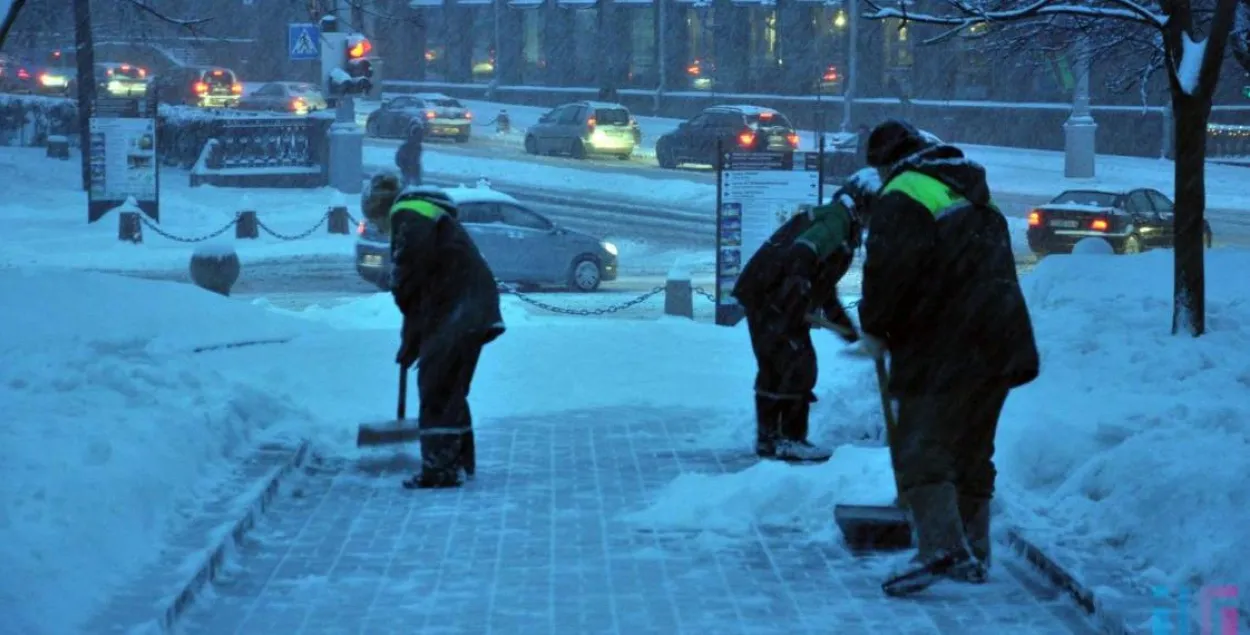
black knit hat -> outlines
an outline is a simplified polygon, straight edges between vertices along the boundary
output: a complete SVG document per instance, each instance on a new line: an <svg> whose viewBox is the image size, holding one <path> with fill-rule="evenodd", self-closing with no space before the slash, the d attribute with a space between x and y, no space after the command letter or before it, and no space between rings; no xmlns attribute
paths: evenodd
<svg viewBox="0 0 1250 635"><path fill-rule="evenodd" d="M889 119L876 126L869 135L866 151L866 159L869 166L876 167L884 167L889 166L929 145L929 143L918 129L906 121L895 119Z"/></svg>

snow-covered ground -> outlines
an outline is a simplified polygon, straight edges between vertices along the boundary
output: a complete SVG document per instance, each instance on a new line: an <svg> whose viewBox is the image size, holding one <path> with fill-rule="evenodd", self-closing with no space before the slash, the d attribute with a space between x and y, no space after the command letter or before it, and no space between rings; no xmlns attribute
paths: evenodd
<svg viewBox="0 0 1250 635"><path fill-rule="evenodd" d="M998 193L1050 197L1066 189L1083 188L1104 188L1124 190L1140 187L1156 188L1171 197L1174 190L1173 162L1165 160L1107 155L1098 156L1097 175L1094 179L1068 179L1064 177L1064 157L1062 152L959 144L970 157L986 166L991 187ZM548 108L464 100L475 116L475 134L500 137L519 146L523 139L525 129L534 124ZM1207 206L1216 209L1250 211L1250 196L1245 185L1250 178L1246 168L1208 163L1206 171ZM681 120L656 117L637 117L644 136L639 153L644 156L654 156L655 140L675 127ZM502 108L509 114L512 131L509 135L496 135L489 124ZM817 135L811 131L800 131L801 149L815 149ZM458 166L457 160L431 147L431 161ZM363 102L358 113L362 121L373 106ZM570 176L557 172L552 175L553 182L566 181ZM584 173L568 169L583 176L573 179L574 183L587 181ZM632 185L643 186L646 182L634 180ZM704 184L703 189L711 193L711 186ZM465 175L473 174L473 169L466 169ZM451 170L459 175L458 167Z"/></svg>
<svg viewBox="0 0 1250 635"><path fill-rule="evenodd" d="M231 459L255 440L273 435L311 437L323 452L353 456L355 422L384 416L393 397L393 357L399 318L385 294L295 314L209 295L189 287L91 274L10 267L0 270L0 297L22 299L0 312L0 402L10 424L0 429L0 571L0 605L8 607L3 625L31 635L70 633L120 581L152 558L194 500L213 487ZM1243 532L1250 519L1250 399L1250 315L1244 273L1250 266L1250 252L1229 249L1208 253L1209 334L1199 339L1170 336L1171 259L1165 251L1130 257L1063 256L1047 259L1025 280L1045 365L1040 380L1012 394L1001 425L998 456L1006 518L1032 526L1049 522L1052 541L1108 554L1134 568L1142 583L1250 585ZM718 431L690 442L717 448L750 443L753 364L745 331L669 319L635 321L536 317L504 298L509 332L486 349L472 396L479 426L509 414L556 414L569 408L671 406L703 409ZM835 539L828 514L837 500L880 500L889 496L890 480L881 450L842 448L833 462L813 468L763 464L726 476L683 475L629 517L648 526L709 532L709 545L725 545L757 523L790 525L813 540ZM812 437L837 444L880 425L873 370L861 360L841 356L836 338L816 336L822 367ZM291 336L289 343L192 354L194 346Z"/></svg>

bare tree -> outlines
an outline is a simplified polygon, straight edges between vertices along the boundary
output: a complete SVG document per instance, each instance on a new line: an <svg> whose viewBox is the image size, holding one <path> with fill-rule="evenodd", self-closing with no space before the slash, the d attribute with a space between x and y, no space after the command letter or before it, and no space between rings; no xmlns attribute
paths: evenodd
<svg viewBox="0 0 1250 635"><path fill-rule="evenodd" d="M1206 132L1219 75L1229 43L1247 40L1247 0L1085 0L1066 2L1062 0L946 0L941 4L950 10L940 13L919 13L910 11L904 2L895 9L869 0L870 12L864 17L877 20L890 18L948 27L942 38L981 24L1010 24L1065 19L1088 28L1108 29L1125 23L1150 30L1162 45L1162 66L1166 68L1173 115L1175 142L1175 243L1173 333L1185 331L1196 337L1205 333L1204 225ZM1239 33L1233 35L1235 21Z"/></svg>

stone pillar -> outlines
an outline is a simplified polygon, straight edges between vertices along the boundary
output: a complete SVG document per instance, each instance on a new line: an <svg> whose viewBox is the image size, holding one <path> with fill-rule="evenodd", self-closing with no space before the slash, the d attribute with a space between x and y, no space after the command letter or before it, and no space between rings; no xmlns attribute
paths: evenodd
<svg viewBox="0 0 1250 635"><path fill-rule="evenodd" d="M350 97L339 99L336 121L330 126L329 161L329 185L346 194L358 194L362 191L363 168L363 146L364 134L360 126L355 123L354 99Z"/></svg>
<svg viewBox="0 0 1250 635"><path fill-rule="evenodd" d="M820 8L820 4L795 0L778 0L776 5L777 15L777 28L782 64L781 68L784 79L783 84L791 92L799 94L812 94L814 88L818 88L817 80L820 72L819 66L822 60L815 44L816 40L811 8L815 7Z"/></svg>
<svg viewBox="0 0 1250 635"><path fill-rule="evenodd" d="M687 6L672 0L656 0L656 48L664 90L685 90L689 88L686 78L686 67L689 62L689 41L685 22Z"/></svg>
<svg viewBox="0 0 1250 635"><path fill-rule="evenodd" d="M453 0L449 0L442 10L444 17L444 32L446 36L446 55L447 81L454 83L468 83L472 80L473 22L471 11L476 7L455 4Z"/></svg>
<svg viewBox="0 0 1250 635"><path fill-rule="evenodd" d="M498 49L496 53L496 79L500 85L516 85L521 83L521 76L523 48L521 11L509 7L506 0L495 0L495 8L497 12L498 28Z"/></svg>
<svg viewBox="0 0 1250 635"><path fill-rule="evenodd" d="M745 89L746 81L749 76L749 35L748 12L746 8L735 6L731 0L714 0L713 28L715 72L715 93L741 92Z"/></svg>
<svg viewBox="0 0 1250 635"><path fill-rule="evenodd" d="M1093 118L1090 103L1090 74L1091 60L1088 40L1081 39L1078 44L1078 50L1075 60L1076 82L1074 90L1072 111L1070 116L1064 125L1065 139L1065 178L1093 178L1095 174L1096 152L1096 135L1097 125Z"/></svg>

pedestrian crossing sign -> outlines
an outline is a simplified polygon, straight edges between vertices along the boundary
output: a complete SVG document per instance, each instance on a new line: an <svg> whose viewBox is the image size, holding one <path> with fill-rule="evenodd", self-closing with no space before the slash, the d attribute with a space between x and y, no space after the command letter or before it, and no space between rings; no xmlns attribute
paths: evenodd
<svg viewBox="0 0 1250 635"><path fill-rule="evenodd" d="M308 60L320 60L320 31L316 24L288 24L288 43L289 59L293 61Z"/></svg>

